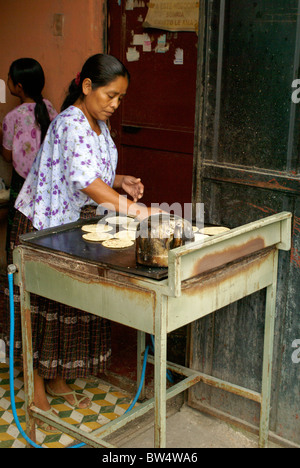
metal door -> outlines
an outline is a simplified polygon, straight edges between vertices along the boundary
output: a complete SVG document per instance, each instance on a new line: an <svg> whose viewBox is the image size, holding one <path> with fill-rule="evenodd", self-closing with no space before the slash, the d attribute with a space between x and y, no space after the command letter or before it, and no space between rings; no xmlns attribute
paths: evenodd
<svg viewBox="0 0 300 468"><path fill-rule="evenodd" d="M199 90L198 101L203 100L204 104L197 133L199 145L195 161L194 202L204 201L206 222L223 225L233 228L281 211L293 212L293 239L291 252L280 254L272 397L271 430L276 441L280 437L291 443L300 444L300 428L299 415L300 403L299 380L300 363L297 357L297 347L300 342L300 210L299 103L293 101L295 80L300 78L300 2L296 0L263 0L252 2L245 0L206 0L205 4L206 26L202 40L203 60L199 64L203 85ZM193 364L198 370L259 390L261 383L261 355L263 340L263 317L265 294L260 292L216 313L214 317L202 320L192 328L190 353ZM259 416L259 405L201 384L189 393L192 405L255 430Z"/></svg>
<svg viewBox="0 0 300 468"><path fill-rule="evenodd" d="M147 2L141 1L109 0L108 5L109 16L108 35L109 52L119 58L127 67L131 75L131 81L128 92L117 114L111 121L111 129L119 151L119 173L127 173L141 177L145 187L145 194L142 201L147 204L156 203L181 204L192 202L192 183L196 82L197 54L197 34L193 32L173 32L156 29L143 28L143 24L148 10Z"/></svg>

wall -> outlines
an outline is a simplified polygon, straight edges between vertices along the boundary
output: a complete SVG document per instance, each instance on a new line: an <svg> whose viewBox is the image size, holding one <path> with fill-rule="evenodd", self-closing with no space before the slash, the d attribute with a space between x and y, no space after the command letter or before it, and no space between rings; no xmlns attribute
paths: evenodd
<svg viewBox="0 0 300 468"><path fill-rule="evenodd" d="M95 53L102 52L105 33L103 26L104 16L104 0L12 0L8 1L0 0L0 42L1 46L0 79L6 82L8 70L12 61L18 58L27 56L32 57L40 62L45 72L46 82L43 94L53 103L58 111L69 83L80 69L86 58ZM18 99L11 96L7 88L6 93L6 103L0 103L0 123L8 111L20 103ZM2 157L0 163L0 176L9 181L9 166L3 163ZM58 35L58 26L54 20L54 15L63 15L62 35Z"/></svg>
<svg viewBox="0 0 300 468"><path fill-rule="evenodd" d="M70 82L81 69L83 62L92 54L102 52L106 45L106 29L104 21L106 4L105 0L12 0L6 1L0 0L0 38L1 50L0 75L0 123L7 112L19 104L19 100L10 95L8 88L3 93L3 80L6 84L9 66L13 60L23 57L32 57L39 61L44 69L46 80L43 95L52 102L56 109L59 110ZM6 222L2 209L1 215L0 252L0 270L4 268L5 226L2 225ZM11 175L11 164L6 163L0 154L0 176L5 182L9 187ZM54 18L62 19L62 28L60 28ZM2 95L6 94L5 100Z"/></svg>

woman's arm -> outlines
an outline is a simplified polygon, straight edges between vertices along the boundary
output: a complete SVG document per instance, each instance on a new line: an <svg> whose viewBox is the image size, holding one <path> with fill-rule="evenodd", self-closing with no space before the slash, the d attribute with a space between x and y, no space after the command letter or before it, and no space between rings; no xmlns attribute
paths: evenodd
<svg viewBox="0 0 300 468"><path fill-rule="evenodd" d="M11 162L12 160L12 151L8 150L2 146L2 150L1 153L3 157L6 162Z"/></svg>
<svg viewBox="0 0 300 468"><path fill-rule="evenodd" d="M91 198L98 204L104 207L109 209L113 209L117 212L130 215L135 217L144 218L151 214L151 209L143 205L138 204L117 193L114 189L109 186L99 178L96 178L89 186L81 191ZM117 184L122 180L118 176L117 180ZM120 188L115 183L115 188Z"/></svg>
<svg viewBox="0 0 300 468"><path fill-rule="evenodd" d="M116 175L113 188L118 189L122 189L131 196L134 202L136 202L143 197L144 191L144 186L142 183L140 178L137 178L133 176L123 175Z"/></svg>
<svg viewBox="0 0 300 468"><path fill-rule="evenodd" d="M2 144L3 140L3 132L2 125L0 122L0 150L3 157L5 161L10 162L12 161L12 151L5 148L4 148Z"/></svg>

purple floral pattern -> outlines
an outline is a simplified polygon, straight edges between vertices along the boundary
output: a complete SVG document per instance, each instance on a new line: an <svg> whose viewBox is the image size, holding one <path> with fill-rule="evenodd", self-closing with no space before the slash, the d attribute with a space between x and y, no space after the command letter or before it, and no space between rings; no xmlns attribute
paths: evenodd
<svg viewBox="0 0 300 468"><path fill-rule="evenodd" d="M118 156L116 147L111 137L106 122L99 121L101 132L99 136L92 130L85 116L79 108L71 106L55 118L49 128L43 144L39 151L28 176L16 201L15 207L29 218L35 227L39 230L64 224L78 220L80 216L80 210L84 205L95 204L93 200L84 194L82 190L92 183L95 179L100 178L111 187L114 182Z"/></svg>
<svg viewBox="0 0 300 468"><path fill-rule="evenodd" d="M41 132L35 120L34 110L35 108L35 103L23 103L8 113L3 120L3 145L7 150L12 151L12 161L16 172L24 178L26 178L40 146ZM50 102L48 100L44 99L46 105L50 116L50 120L52 120L56 117L57 113Z"/></svg>

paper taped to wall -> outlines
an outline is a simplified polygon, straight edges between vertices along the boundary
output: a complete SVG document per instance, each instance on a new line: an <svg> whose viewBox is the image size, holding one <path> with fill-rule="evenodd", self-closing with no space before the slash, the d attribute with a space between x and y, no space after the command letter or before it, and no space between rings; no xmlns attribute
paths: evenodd
<svg viewBox="0 0 300 468"><path fill-rule="evenodd" d="M141 52L137 51L136 47L129 47L126 53L126 58L128 62L138 61L140 57L140 53Z"/></svg>
<svg viewBox="0 0 300 468"><path fill-rule="evenodd" d="M143 26L146 28L156 28L171 31L192 31L197 32L198 28L199 0L150 0L148 7L148 11Z"/></svg>

